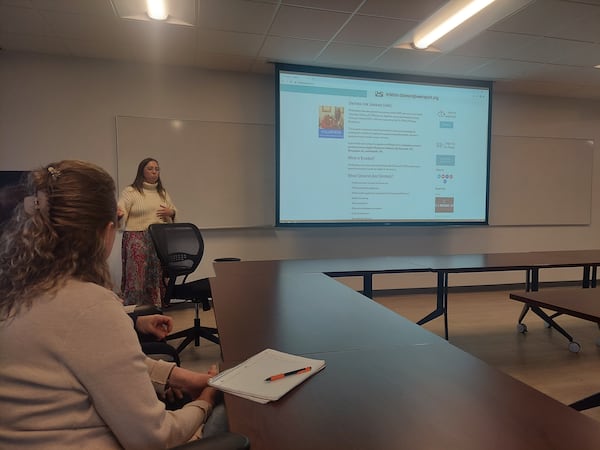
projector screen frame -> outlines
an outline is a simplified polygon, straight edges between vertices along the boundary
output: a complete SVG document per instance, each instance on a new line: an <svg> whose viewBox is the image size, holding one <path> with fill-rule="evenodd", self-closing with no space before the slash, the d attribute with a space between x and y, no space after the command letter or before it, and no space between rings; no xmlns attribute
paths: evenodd
<svg viewBox="0 0 600 450"><path fill-rule="evenodd" d="M486 80L425 76L384 72L367 71L339 68L281 63L275 63L275 119L276 159L275 226L282 228L319 227L387 227L391 226L412 227L432 226L437 227L460 226L489 226L490 177L492 113L492 104L493 82ZM476 220L421 220L417 219L401 220L308 220L296 221L282 220L281 215L281 122L281 72L289 72L309 75L364 79L376 81L456 88L477 88L487 90L488 94L487 105L487 128L485 134L486 143L485 156L484 211L484 217Z"/></svg>

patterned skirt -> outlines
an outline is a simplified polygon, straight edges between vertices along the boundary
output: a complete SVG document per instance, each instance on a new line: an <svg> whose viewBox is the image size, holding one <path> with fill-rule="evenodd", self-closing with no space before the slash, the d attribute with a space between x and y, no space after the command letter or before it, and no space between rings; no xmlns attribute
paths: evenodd
<svg viewBox="0 0 600 450"><path fill-rule="evenodd" d="M161 308L165 287L162 280L162 269L152 241L148 231L124 231L122 241L122 275L121 288L124 304L129 305L153 305Z"/></svg>

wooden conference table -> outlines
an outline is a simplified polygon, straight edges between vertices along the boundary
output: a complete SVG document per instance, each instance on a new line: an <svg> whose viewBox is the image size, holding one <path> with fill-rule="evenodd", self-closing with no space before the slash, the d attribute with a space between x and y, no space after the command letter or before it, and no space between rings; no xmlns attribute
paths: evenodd
<svg viewBox="0 0 600 450"><path fill-rule="evenodd" d="M576 267L583 267L582 284L583 288L596 287L597 268L600 264L600 250L579 250L577 251L518 252L508 253L477 254L434 256L420 256L413 258L412 262L428 266L429 270L437 274L437 298L436 307L434 311L419 321L418 324L423 324L438 317L443 316L444 320L445 338L448 339L448 317L447 313L448 303L449 275L453 273L465 273L503 271L525 271L525 286L527 291L537 291L539 287L539 273L541 269ZM521 315L520 321L524 316L529 308L525 307Z"/></svg>
<svg viewBox="0 0 600 450"><path fill-rule="evenodd" d="M246 261L244 267L258 270L262 267L276 264L278 272L287 274L302 273L323 273L332 277L346 277L357 276L363 278L363 294L369 298L373 297L373 275L405 273L432 272L437 275L436 298L435 309L416 323L422 325L443 315L444 322L445 338L448 339L448 295L450 274L501 271L525 271L525 286L527 291L537 291L539 286L539 273L541 269L568 267L583 267L582 287L596 287L597 268L600 264L600 250L578 250L571 251L527 252L427 256L399 256L321 259L262 261ZM524 308L523 316L527 313Z"/></svg>
<svg viewBox="0 0 600 450"><path fill-rule="evenodd" d="M576 354L580 349L580 345L574 341L573 337L558 324L554 319L557 315L564 314L597 323L600 327L600 292L594 289L568 288L563 289L549 290L534 292L515 292L509 294L509 298L523 303L551 327L554 328L569 340L569 349ZM518 323L521 327L522 332L527 331L526 325L522 323L523 316L521 316ZM548 309L557 313L549 316L542 308Z"/></svg>
<svg viewBox="0 0 600 450"><path fill-rule="evenodd" d="M267 348L326 360L326 367L278 401L264 405L227 394L225 398L231 430L249 436L252 450L295 449L370 449L405 448L413 450L449 449L464 450L502 450L596 449L600 441L600 423L493 368L435 335L321 273L291 269L286 263L272 261L259 263L247 262L216 263L216 276L211 283L224 367L230 367Z"/></svg>

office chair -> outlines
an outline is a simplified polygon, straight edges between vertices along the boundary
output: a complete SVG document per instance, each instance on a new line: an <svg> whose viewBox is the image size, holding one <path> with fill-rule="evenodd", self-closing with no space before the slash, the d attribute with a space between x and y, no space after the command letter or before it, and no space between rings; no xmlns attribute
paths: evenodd
<svg viewBox="0 0 600 450"><path fill-rule="evenodd" d="M199 308L201 304L204 311L210 310L211 291L208 278L186 282L188 276L195 271L203 257L204 249L204 244L202 236L199 230L193 223L162 223L150 225L149 232L163 269L163 281L166 287L165 294L162 300L163 306L169 306L172 299L189 300L194 303L195 311L194 326L190 328L168 335L166 340L185 338L176 349L178 354L193 340L196 346L200 346L200 337L219 344L218 332L216 328L200 326Z"/></svg>
<svg viewBox="0 0 600 450"><path fill-rule="evenodd" d="M158 340L155 336L142 334L136 330L142 350L146 355L154 359L161 359L168 362L175 362L177 366L181 365L180 359L177 350L163 339L164 340ZM145 315L162 314L162 311L157 308L153 305L138 305L128 314L133 317L134 315L139 317Z"/></svg>
<svg viewBox="0 0 600 450"><path fill-rule="evenodd" d="M248 438L242 434L231 432L225 432L220 434L200 439L186 443L176 447L173 447L172 450L243 450L250 449L250 443Z"/></svg>

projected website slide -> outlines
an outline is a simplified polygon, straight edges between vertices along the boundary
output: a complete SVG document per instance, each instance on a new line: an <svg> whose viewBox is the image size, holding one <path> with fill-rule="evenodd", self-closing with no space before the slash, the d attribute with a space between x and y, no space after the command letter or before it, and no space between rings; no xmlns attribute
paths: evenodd
<svg viewBox="0 0 600 450"><path fill-rule="evenodd" d="M281 71L280 75L279 106L279 222L335 222L406 221L481 222L486 220L489 123L489 88L463 87L368 80Z"/></svg>

